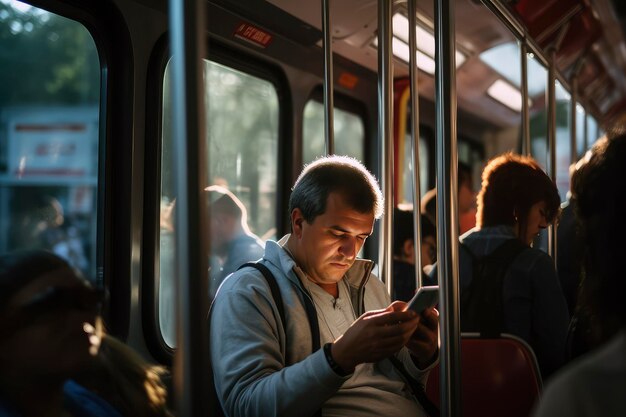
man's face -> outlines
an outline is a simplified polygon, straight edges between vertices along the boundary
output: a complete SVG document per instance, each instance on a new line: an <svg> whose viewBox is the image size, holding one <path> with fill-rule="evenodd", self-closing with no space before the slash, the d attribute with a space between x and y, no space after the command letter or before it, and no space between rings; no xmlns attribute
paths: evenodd
<svg viewBox="0 0 626 417"><path fill-rule="evenodd" d="M372 232L374 221L373 213L360 213L346 204L343 197L337 193L330 193L327 200L325 213L316 217L310 225L305 221L300 210L295 208L291 216L292 226L292 233L289 246L299 266L308 276L312 281L318 284L334 284L341 280L344 275L354 262L359 251L367 238Z"/></svg>

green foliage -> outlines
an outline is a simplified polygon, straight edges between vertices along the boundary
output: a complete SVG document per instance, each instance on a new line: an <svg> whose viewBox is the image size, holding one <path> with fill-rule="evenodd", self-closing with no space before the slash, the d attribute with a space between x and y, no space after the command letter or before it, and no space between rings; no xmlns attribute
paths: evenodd
<svg viewBox="0 0 626 417"><path fill-rule="evenodd" d="M83 104L94 104L98 102L100 82L100 65L96 48L92 37L82 24L67 19L21 3L0 0L0 106L56 104L60 105Z"/></svg>
<svg viewBox="0 0 626 417"><path fill-rule="evenodd" d="M248 210L248 219L251 229L262 234L276 226L275 213L276 171L278 151L278 123L279 119L278 96L274 86L270 82L213 62L205 61L204 67L206 115L206 140L208 155L207 183L225 185L240 198ZM173 181L173 146L176 139L172 132L171 66L167 65L165 72L163 91L163 139L161 177L161 194L169 200L175 197L176 193Z"/></svg>

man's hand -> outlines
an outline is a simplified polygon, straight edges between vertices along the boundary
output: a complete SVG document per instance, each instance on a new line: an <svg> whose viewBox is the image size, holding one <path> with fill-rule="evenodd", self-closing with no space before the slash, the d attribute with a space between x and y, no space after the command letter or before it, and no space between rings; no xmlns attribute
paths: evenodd
<svg viewBox="0 0 626 417"><path fill-rule="evenodd" d="M420 316L420 320L417 327L407 343L407 347L411 353L419 368L424 369L430 365L435 360L438 349L439 315L438 311L432 307L423 311Z"/></svg>
<svg viewBox="0 0 626 417"><path fill-rule="evenodd" d="M411 310L406 311L406 302L396 301L385 309L369 311L358 318L343 335L334 342L331 351L333 358L342 369L351 373L357 365L363 363L371 363L379 361L395 353L405 346L417 329L421 317ZM437 341L435 336L435 346Z"/></svg>

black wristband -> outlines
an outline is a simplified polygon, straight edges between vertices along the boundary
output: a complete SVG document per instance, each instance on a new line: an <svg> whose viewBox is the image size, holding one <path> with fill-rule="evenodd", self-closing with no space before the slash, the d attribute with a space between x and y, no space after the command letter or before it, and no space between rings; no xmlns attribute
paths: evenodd
<svg viewBox="0 0 626 417"><path fill-rule="evenodd" d="M351 372L347 372L340 367L335 361L332 355L331 351L332 343L326 343L323 347L324 353L327 361L332 370L338 375L342 377L345 377L351 374Z"/></svg>

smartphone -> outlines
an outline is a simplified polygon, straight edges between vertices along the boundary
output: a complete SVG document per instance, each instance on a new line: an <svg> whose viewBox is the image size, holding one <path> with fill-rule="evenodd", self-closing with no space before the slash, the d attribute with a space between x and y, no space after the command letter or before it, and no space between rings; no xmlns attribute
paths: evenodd
<svg viewBox="0 0 626 417"><path fill-rule="evenodd" d="M417 313L417 314L421 314L426 308L434 307L438 303L439 299L439 286L424 286L419 289L411 300L409 301L407 309L411 309Z"/></svg>

